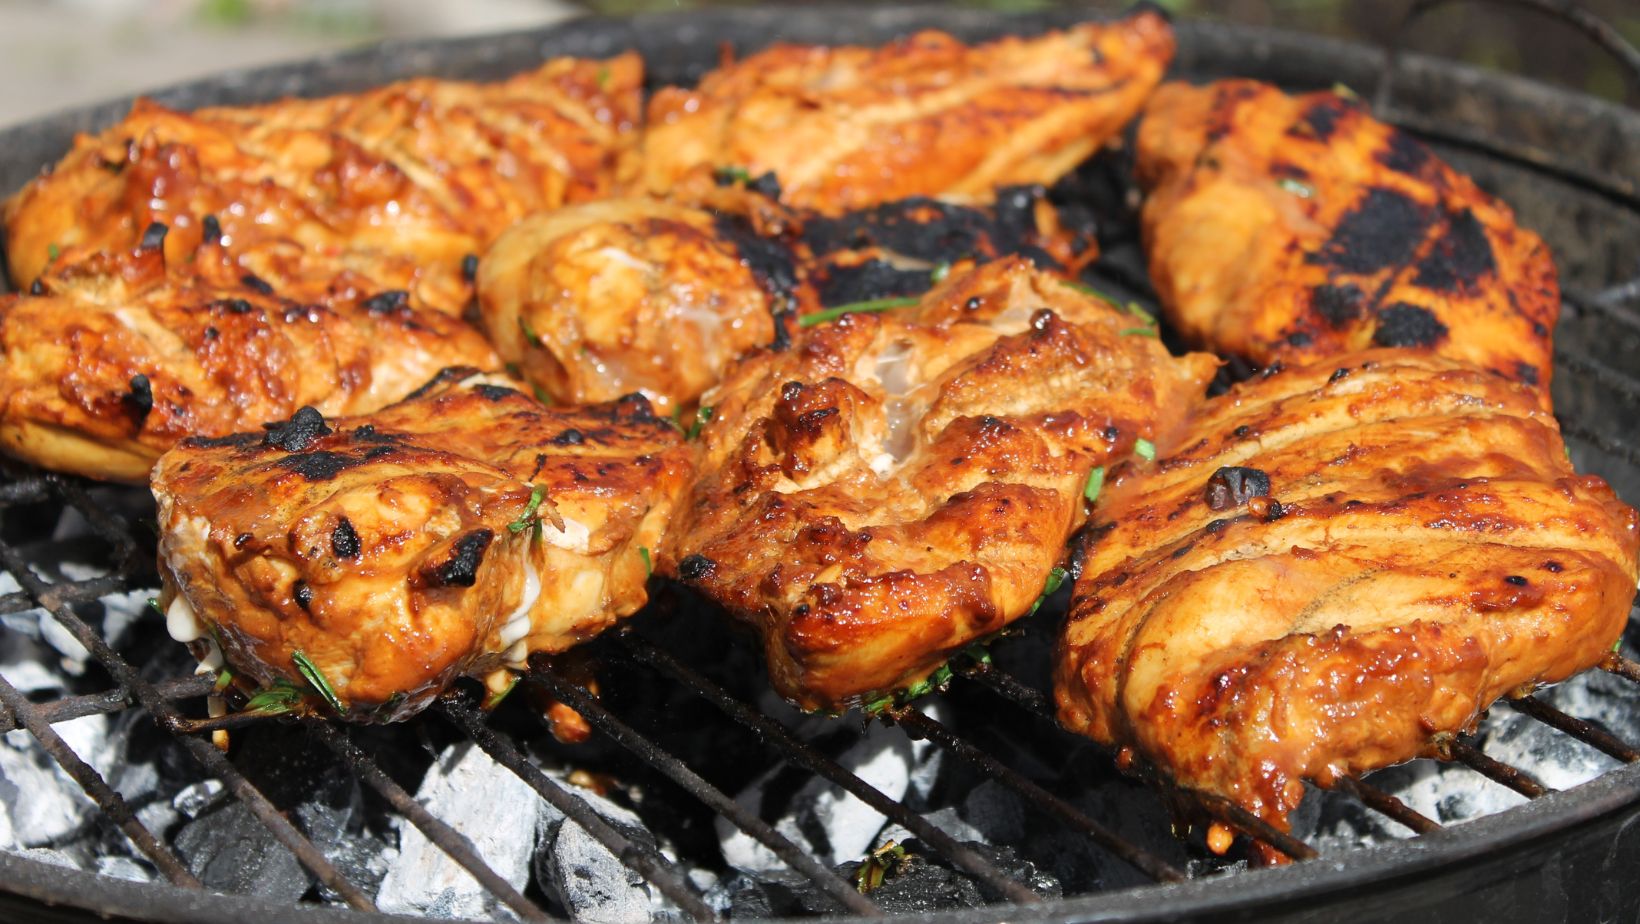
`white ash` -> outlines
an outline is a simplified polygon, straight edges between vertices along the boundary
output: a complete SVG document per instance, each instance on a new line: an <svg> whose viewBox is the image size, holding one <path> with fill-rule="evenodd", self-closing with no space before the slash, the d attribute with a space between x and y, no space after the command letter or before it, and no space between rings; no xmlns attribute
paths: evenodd
<svg viewBox="0 0 1640 924"><path fill-rule="evenodd" d="M468 839L479 856L514 888L522 891L528 881L530 860L541 824L540 799L527 783L468 741L447 747L428 771L417 792L417 798L434 816L444 820ZM513 920L513 915L459 865L408 821L399 821L399 855L392 860L375 898L382 912L461 918Z"/></svg>
<svg viewBox="0 0 1640 924"><path fill-rule="evenodd" d="M0 742L0 848L11 849L53 845L71 837L90 825L96 805L27 731L17 730L5 734ZM94 715L59 723L53 727L69 748L99 772L106 771L109 757L104 746L109 721L106 716Z"/></svg>
<svg viewBox="0 0 1640 924"><path fill-rule="evenodd" d="M602 924L632 924L649 921L656 913L674 909L657 891L653 892L640 874L625 865L618 856L544 800L541 813L544 834L534 865L540 886L576 920ZM635 843L657 846L638 816L597 794L568 786L570 792L586 801L598 815Z"/></svg>
<svg viewBox="0 0 1640 924"><path fill-rule="evenodd" d="M824 864L833 865L860 858L875 844L888 819L854 795L797 764L778 763L736 796L736 802L773 824L776 830ZM938 774L938 752L929 742L910 740L901 729L873 722L863 732L838 720L804 715L772 697L760 704L766 713L788 725L805 742L845 733L856 738L835 758L838 763L896 802L910 795L926 801ZM750 871L781 869L786 865L769 849L721 817L715 820L722 857L734 868ZM941 720L938 703L923 706L930 716ZM792 792L789 783L794 777L803 780ZM791 791L784 799L775 793Z"/></svg>

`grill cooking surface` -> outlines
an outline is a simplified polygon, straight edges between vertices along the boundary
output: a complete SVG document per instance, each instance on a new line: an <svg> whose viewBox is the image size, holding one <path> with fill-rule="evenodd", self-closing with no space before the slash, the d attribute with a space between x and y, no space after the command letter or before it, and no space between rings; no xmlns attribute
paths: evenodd
<svg viewBox="0 0 1640 924"><path fill-rule="evenodd" d="M372 912L385 892L382 857L360 857L321 817L331 789L348 790L347 831L381 834L397 818L399 862L408 862L419 831L427 870L455 862L477 881L484 903L430 909L464 914L489 906L530 921L580 912L608 921L663 910L694 918L799 914L860 915L1002 903L1048 906L1061 897L1207 878L1197 896L1253 895L1270 874L1236 873L1250 837L1299 862L1410 836L1549 796L1557 780L1579 781L1639 760L1640 664L1616 652L1600 670L1551 691L1498 705L1476 735L1446 741L1443 766L1423 760L1312 794L1289 836L1223 801L1167 796L1190 830L1172 837L1169 806L1101 749L1055 728L1047 693L1047 662L1065 594L993 647L993 662L962 667L947 692L893 718L894 728L800 715L768 696L755 651L702 602L669 588L630 627L555 665L538 660L506 702L487 716L476 684L444 698L425 716L402 726L357 729L314 720L207 714L211 677L189 677L190 660L140 607L155 585L152 503L144 493L10 468L0 490L0 611L11 637L0 655L37 652L37 669L0 680L0 729L21 729L96 805L81 825L38 847L101 850L95 869L158 876L185 890L226 889L220 864L199 817L236 812L240 840L276 842L299 864L303 898ZM1640 200L1632 184L1569 157L1557 158L1397 106L1384 80L1377 111L1417 132L1512 202L1554 245L1568 283L1556 354L1556 406L1579 468L1603 475L1631 501L1640 489L1640 453L1628 431L1640 411L1640 381L1624 370L1640 347L1640 278L1629 279ZM481 764L498 792L540 797L555 846L535 857L535 874L485 861L509 819L538 810L519 801L496 806L496 831L475 828L459 793ZM151 796L126 802L131 768L88 754L56 730L98 714L165 773L172 814L154 811ZM573 848L618 859L650 901L641 910L576 889ZM1095 274L1100 287L1149 302L1132 234L1114 223ZM540 713L549 696L577 710L593 733L585 745L557 745ZM1247 52L1247 74L1299 85L1330 83L1265 53ZM889 850L848 852L833 837L886 823L910 857ZM1104 215L1120 208L1122 191L1104 164L1076 178ZM1218 73L1206 32L1186 28L1184 65ZM1579 240L1582 204L1617 223L1608 242ZM1203 847L1227 830L1243 841L1221 860ZM997 30L998 19L957 19L954 31ZM688 71L709 54L679 64L678 48L651 60ZM904 31L891 13L870 28ZM234 742L226 753L212 742L220 730ZM269 896L252 881L230 891ZM801 32L802 22L763 21Z"/></svg>

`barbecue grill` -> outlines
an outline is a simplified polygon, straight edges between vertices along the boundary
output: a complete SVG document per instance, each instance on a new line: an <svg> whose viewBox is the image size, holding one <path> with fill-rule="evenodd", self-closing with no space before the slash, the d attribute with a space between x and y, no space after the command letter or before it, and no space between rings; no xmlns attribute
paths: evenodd
<svg viewBox="0 0 1640 924"><path fill-rule="evenodd" d="M1575 718L1540 694L1496 706L1493 717L1528 721L1610 757L1610 770L1561 792L1539 782L1545 766L1512 766L1485 731L1442 744L1452 772L1523 795L1523 804L1451 826L1390 792L1416 772L1396 768L1313 795L1293 834L1277 831L1227 804L1151 787L1119 774L1109 753L1053 727L1044 660L1063 607L1050 606L994 646L994 663L963 668L936 706L891 720L941 762L942 783L923 795L890 796L844 764L836 738L859 720L803 718L763 698L753 646L729 636L703 604L669 587L624 631L594 642L580 666L537 661L511 700L487 715L465 688L405 725L361 730L322 721L208 715L209 677L191 677L154 619L114 638L100 602L154 586L152 506L145 493L10 467L0 488L0 568L17 586L0 594L0 615L25 620L42 611L89 653L90 668L61 695L40 702L0 678L0 728L25 730L96 806L89 823L155 875L140 883L0 851L0 918L287 922L381 920L371 889L313 839L267 754L284 749L318 756L327 775L358 784L372 810L421 832L520 920L539 920L566 910L535 883L521 889L488 865L473 842L412 794L427 763L423 749L468 740L619 860L684 918L725 914L724 899L707 900L696 867L711 864L714 826L737 830L780 858L797 905L728 901L726 913L741 917L809 911L836 916L880 917L887 888L865 893L767 816L735 793L777 763L800 782L822 777L905 830L917 851L983 899L941 908L954 920L1379 920L1416 910L1422 920L1635 918L1640 891L1629 886L1640 845L1640 727L1612 716L1640 701L1640 664L1615 652L1577 701L1607 711ZM1248 75L1301 91L1343 83L1374 100L1377 114L1414 132L1508 203L1553 245L1566 294L1557 337L1554 401L1579 469L1603 475L1631 502L1640 500L1640 376L1640 114L1520 79L1397 52L1270 30L1180 21L1176 74L1196 78ZM179 108L353 90L416 75L496 79L551 55L642 51L654 83L690 82L715 63L724 41L745 52L773 41L880 42L928 26L971 40L1068 24L1078 13L1002 16L973 10L857 8L708 12L576 21L550 30L450 41L405 43L191 83L155 95ZM53 731L62 722L96 713L121 716L179 754L174 771L193 781L212 779L305 868L315 885L300 902L206 889L197 864ZM68 147L73 134L113 123L129 105L119 100L0 132L0 190L14 190ZM982 849L931 819L976 780L1000 786L1023 812L1018 842ZM639 815L667 834L669 849L596 811L569 771L641 784ZM1131 229L1107 220L1097 282L1141 301L1149 296ZM1039 838L1087 851L1099 873L1047 891L1022 857ZM1281 868L1245 870L1200 848L1205 822L1218 822L1294 860ZM1516 0L1584 32L1640 84L1640 54L1569 2ZM584 716L595 737L577 749L552 743L529 693L555 696ZM1319 814L1374 817L1392 836L1310 844ZM604 689L596 698L581 685L591 662ZM1400 37L1438 1L1415 3ZM1187 822L1183 839L1169 831L1169 805ZM235 744L224 753L206 733L227 729Z"/></svg>

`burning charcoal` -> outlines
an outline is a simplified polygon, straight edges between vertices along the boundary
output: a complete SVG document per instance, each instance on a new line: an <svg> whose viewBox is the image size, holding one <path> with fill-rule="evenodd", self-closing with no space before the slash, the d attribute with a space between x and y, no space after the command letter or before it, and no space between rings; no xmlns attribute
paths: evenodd
<svg viewBox="0 0 1640 924"><path fill-rule="evenodd" d="M886 912L923 914L961 908L973 908L1003 899L967 875L949 865L949 861L932 852L921 842L914 839L903 843L908 853L887 874L882 884L870 893L871 898ZM1022 859L1010 847L995 847L971 842L966 845L994 864L1006 874L1044 898L1058 898L1063 894L1058 880L1038 869L1034 864ZM842 865L837 872L851 881L861 865L856 862Z"/></svg>
<svg viewBox="0 0 1640 924"><path fill-rule="evenodd" d="M139 882L153 881L154 874L150 867L129 857L117 856L106 856L96 859L95 870L100 875L118 879Z"/></svg>
<svg viewBox="0 0 1640 924"><path fill-rule="evenodd" d="M180 814L189 819L198 818L200 814L224 798L225 788L219 780L210 779L184 787L172 800L172 807Z"/></svg>
<svg viewBox="0 0 1640 924"><path fill-rule="evenodd" d="M601 924L626 924L649 921L655 908L645 881L591 835L550 806L543 805L543 821L547 831L535 863L537 879L544 891L566 909L573 919ZM584 799L596 812L634 842L652 845L656 842L637 817L609 801L587 791L571 788L572 792Z"/></svg>
<svg viewBox="0 0 1640 924"><path fill-rule="evenodd" d="M921 816L925 821L959 841L989 841L980 830L971 825L963 819L956 807L946 807L934 812L926 813ZM904 843L916 835L898 824L891 823L880 831L873 846L873 850L890 842Z"/></svg>
<svg viewBox="0 0 1640 924"><path fill-rule="evenodd" d="M470 840L478 854L515 888L524 889L528 876L529 860L535 846L540 816L535 807L541 800L523 780L500 765L475 746L464 742L446 748L428 771L416 796L438 818L446 820ZM400 848L377 892L377 906L384 912L475 918L510 915L476 880L411 824L400 824Z"/></svg>
<svg viewBox="0 0 1640 924"><path fill-rule="evenodd" d="M207 888L228 893L250 895L293 903L310 888L309 877L295 858L242 803L230 800L184 825L176 837L176 851Z"/></svg>
<svg viewBox="0 0 1640 924"><path fill-rule="evenodd" d="M56 843L81 827L95 807L75 783L62 772L55 762L25 730L7 732L0 741L0 848L13 849ZM99 770L107 770L106 738L108 723L107 716L93 715L57 724L54 728L73 751Z"/></svg>
<svg viewBox="0 0 1640 924"><path fill-rule="evenodd" d="M708 902L714 904L721 902L733 909L734 916L752 919L769 919L804 915L835 914L838 910L836 904L822 894L818 887L804 875L781 869L756 872L742 872L728 878L714 892L707 895Z"/></svg>
<svg viewBox="0 0 1640 924"><path fill-rule="evenodd" d="M792 841L821 860L832 865L864 855L886 822L882 815L846 791L798 767L782 764L761 776L735 798L740 804L761 814ZM901 729L873 723L862 736L855 727L831 720L808 720L816 729L797 728L799 736L821 742L823 750L839 751L838 762L896 801L907 794L920 757L930 748L926 742L911 742ZM722 855L731 866L744 871L769 870L786 866L772 852L722 818L716 821ZM839 737L853 742L840 748Z"/></svg>
<svg viewBox="0 0 1640 924"><path fill-rule="evenodd" d="M1025 841L1025 806L1021 796L994 780L985 780L969 791L961 806L961 817L980 834L972 839L997 844L1019 844Z"/></svg>

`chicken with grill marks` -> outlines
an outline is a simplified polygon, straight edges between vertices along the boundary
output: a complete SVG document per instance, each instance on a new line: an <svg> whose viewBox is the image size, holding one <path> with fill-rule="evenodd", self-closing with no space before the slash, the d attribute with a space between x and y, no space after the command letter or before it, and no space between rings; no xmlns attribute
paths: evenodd
<svg viewBox="0 0 1640 924"><path fill-rule="evenodd" d="M1108 24L1089 23L1031 38L1007 37L971 47L942 32L928 31L879 47L829 47L781 44L712 71L693 89L665 88L651 98L637 189L657 196L711 181L714 170L741 170L754 177L773 172L789 205L834 213L918 195L989 198L996 188L1017 184L1050 184L1119 133L1159 82L1172 57L1175 39L1163 15L1143 10Z"/></svg>
<svg viewBox="0 0 1640 924"><path fill-rule="evenodd" d="M618 199L565 207L525 219L504 234L485 254L478 271L479 302L485 327L503 357L555 400L571 403L604 400L639 390L664 414L689 408L745 352L786 336L791 317L833 305L926 292L949 255L974 262L1024 252L1042 266L1073 276L1098 253L1088 230L1060 226L1057 212L1040 187L1003 190L995 207L970 207L918 198L830 218L790 210L746 186L730 185L712 191L700 205L649 199Z"/></svg>
<svg viewBox="0 0 1640 924"><path fill-rule="evenodd" d="M1065 541L1085 516L1084 493L1091 471L1149 439L1162 439L1203 390L1218 364L1210 355L1171 357L1145 322L1015 258L952 274L915 306L881 314L856 313L802 330L788 347L762 349L742 359L701 402L711 413L701 432L699 476L658 566L711 597L764 635L772 681L779 692L807 709L837 709L882 698L929 675L957 651L1030 612L1064 553Z"/></svg>
<svg viewBox="0 0 1640 924"><path fill-rule="evenodd" d="M1205 87L1165 84L1148 103L1138 134L1137 171L1148 193L1141 217L1151 272L1168 317L1193 344L1265 365L1278 361L1303 362L1376 346L1418 348L1484 367L1539 389L1546 408L1552 363L1550 337L1559 309L1557 274L1549 251L1537 235L1517 225L1512 210L1434 156L1421 142L1371 117L1353 98L1327 91L1294 97L1254 80L1226 80Z"/></svg>
<svg viewBox="0 0 1640 924"><path fill-rule="evenodd" d="M1097 506L1058 659L1055 684L1060 719L1068 728L1137 754L1183 787L1220 795L1283 827L1309 779L1319 784L1439 751L1444 738L1472 726L1494 699L1560 680L1602 661L1626 623L1636 586L1637 520L1603 480L1574 473L1554 419L1531 388L1469 365L1409 349L1380 349L1256 377L1200 408L1169 455L1115 472Z"/></svg>
<svg viewBox="0 0 1640 924"><path fill-rule="evenodd" d="M180 112L140 100L125 119L97 135L82 135L62 161L6 203L7 255L15 286L23 289L52 265L75 262L93 252L131 249L154 221L170 226L164 252L171 263L181 264L202 243L219 239L237 254L296 251L337 268L366 272L381 288L409 290L419 302L458 315L472 297L464 263L513 222L536 211L608 195L637 135L643 65L634 53L602 61L561 58L504 81L481 84L421 77L349 95Z"/></svg>
<svg viewBox="0 0 1640 924"><path fill-rule="evenodd" d="M171 632L213 668L225 658L238 676L335 698L332 707L352 718L387 721L413 714L456 677L518 666L533 652L560 652L593 636L644 604L652 554L691 472L690 453L676 430L640 396L576 408L547 408L521 392L517 380L451 368L403 401L374 414L329 420L309 407L259 433L187 440L161 458L151 484L159 505L162 600Z"/></svg>
<svg viewBox="0 0 1640 924"><path fill-rule="evenodd" d="M380 291L364 276L311 265L299 256L257 262L261 275L250 273L219 244L202 245L188 263L168 268L162 250L163 226L156 226L147 245L119 255L102 253L47 272L27 294L0 296L0 450L43 467L103 479L143 482L160 454L186 436L221 436L285 417L307 404L328 415L370 412L399 399L445 366L463 364L494 368L500 363L483 336L459 319L414 303L406 291Z"/></svg>

